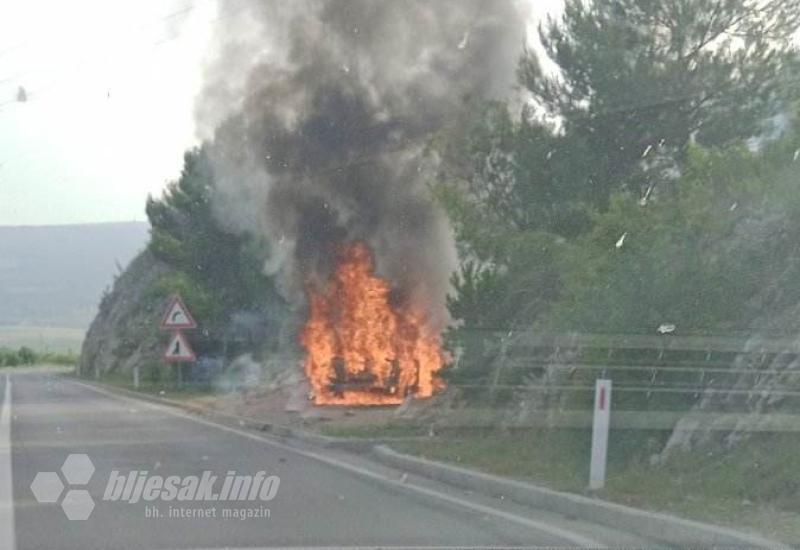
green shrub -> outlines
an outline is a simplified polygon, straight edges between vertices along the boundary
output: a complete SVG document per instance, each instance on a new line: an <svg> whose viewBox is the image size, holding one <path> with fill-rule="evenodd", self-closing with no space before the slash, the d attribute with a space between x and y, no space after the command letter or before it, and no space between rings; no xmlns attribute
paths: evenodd
<svg viewBox="0 0 800 550"><path fill-rule="evenodd" d="M143 383L155 386L169 382L173 376L172 370L169 365L156 361L145 363L141 370L141 380Z"/></svg>
<svg viewBox="0 0 800 550"><path fill-rule="evenodd" d="M3 361L3 366L14 367L19 366L21 363L18 353L13 351L9 351L4 354Z"/></svg>
<svg viewBox="0 0 800 550"><path fill-rule="evenodd" d="M19 348L17 353L20 363L26 365L34 365L37 361L37 354L31 349L25 346Z"/></svg>
<svg viewBox="0 0 800 550"><path fill-rule="evenodd" d="M79 356L71 352L62 353L50 352L49 353L39 354L39 362L49 364L68 366L72 366L77 365Z"/></svg>

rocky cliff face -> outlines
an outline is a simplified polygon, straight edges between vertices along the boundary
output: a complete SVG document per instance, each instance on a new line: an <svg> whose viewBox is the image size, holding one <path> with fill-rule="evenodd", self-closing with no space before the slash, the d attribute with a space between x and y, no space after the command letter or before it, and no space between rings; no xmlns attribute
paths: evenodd
<svg viewBox="0 0 800 550"><path fill-rule="evenodd" d="M745 345L746 353L738 354L730 367L735 381L727 387L716 387L709 385L692 411L678 421L659 458L663 459L677 451L687 451L712 445L721 445L725 448L730 448L747 439L754 433L797 431L796 411L798 407L800 393L800 338L787 339L783 350L765 350L769 339L761 334L748 339ZM792 308L795 314L798 308ZM771 340L771 349L775 341Z"/></svg>
<svg viewBox="0 0 800 550"><path fill-rule="evenodd" d="M87 333L82 349L79 368L82 375L91 376L114 371L130 371L134 365L160 360L161 342L158 325L163 303L149 299L148 291L160 277L170 272L170 268L146 251L138 255L126 270L116 280L111 291L103 297L98 312Z"/></svg>
<svg viewBox="0 0 800 550"><path fill-rule="evenodd" d="M754 268L765 261L770 269L759 292L747 302L753 314L744 348L745 352L737 355L730 365L733 376L732 383L723 386L710 384L702 394L693 410L677 423L661 455L662 459L676 451L686 451L715 444L730 448L747 439L754 433L799 432L796 413L800 408L800 284L800 265L798 261L797 218L788 204L788 212L769 211L761 217L744 219L737 229L729 253L753 258Z"/></svg>

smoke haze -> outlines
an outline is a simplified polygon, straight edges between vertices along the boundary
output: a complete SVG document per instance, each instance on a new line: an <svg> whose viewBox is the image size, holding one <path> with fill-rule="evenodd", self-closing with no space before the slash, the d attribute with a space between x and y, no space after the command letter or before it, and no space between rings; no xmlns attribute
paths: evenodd
<svg viewBox="0 0 800 550"><path fill-rule="evenodd" d="M218 190L214 205L223 222L236 231L249 231L265 236L274 246L268 269L278 274L286 298L297 299L305 284L327 278L337 243L363 239L373 249L379 275L387 278L405 300L424 300L435 323L446 321L444 300L456 261L452 232L444 215L434 204L425 187L435 169L435 161L422 153L426 139L455 120L478 99L507 97L513 83L515 65L523 43L523 21L510 0L385 0L295 0L223 5L224 17L196 111L201 137L209 141Z"/></svg>

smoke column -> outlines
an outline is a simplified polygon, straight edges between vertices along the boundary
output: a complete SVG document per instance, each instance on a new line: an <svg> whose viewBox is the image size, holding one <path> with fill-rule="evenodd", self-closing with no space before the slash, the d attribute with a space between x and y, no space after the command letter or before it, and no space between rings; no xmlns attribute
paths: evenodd
<svg viewBox="0 0 800 550"><path fill-rule="evenodd" d="M295 301L306 283L325 279L330 271L335 243L362 239L373 249L379 275L388 279L404 300L424 300L435 324L446 322L444 300L456 259L451 228L427 192L426 183L435 175L435 162L422 153L427 139L450 124L481 99L506 97L512 87L515 67L523 42L523 22L511 0L279 0L258 2L249 0L221 4L218 35L196 111L200 136L208 141L217 184L214 209L230 229L264 235L274 247L267 269L277 274L285 297Z"/></svg>

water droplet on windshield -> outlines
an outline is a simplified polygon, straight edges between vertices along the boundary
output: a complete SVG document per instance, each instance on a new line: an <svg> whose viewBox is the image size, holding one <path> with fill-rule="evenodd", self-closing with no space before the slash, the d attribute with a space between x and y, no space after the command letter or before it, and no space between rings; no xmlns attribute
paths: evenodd
<svg viewBox="0 0 800 550"><path fill-rule="evenodd" d="M463 36L457 47L460 50L464 50L468 44L469 38L469 31L466 31Z"/></svg>
<svg viewBox="0 0 800 550"><path fill-rule="evenodd" d="M657 332L660 334L669 334L673 333L676 329L676 325L671 323L663 323L657 328Z"/></svg>

